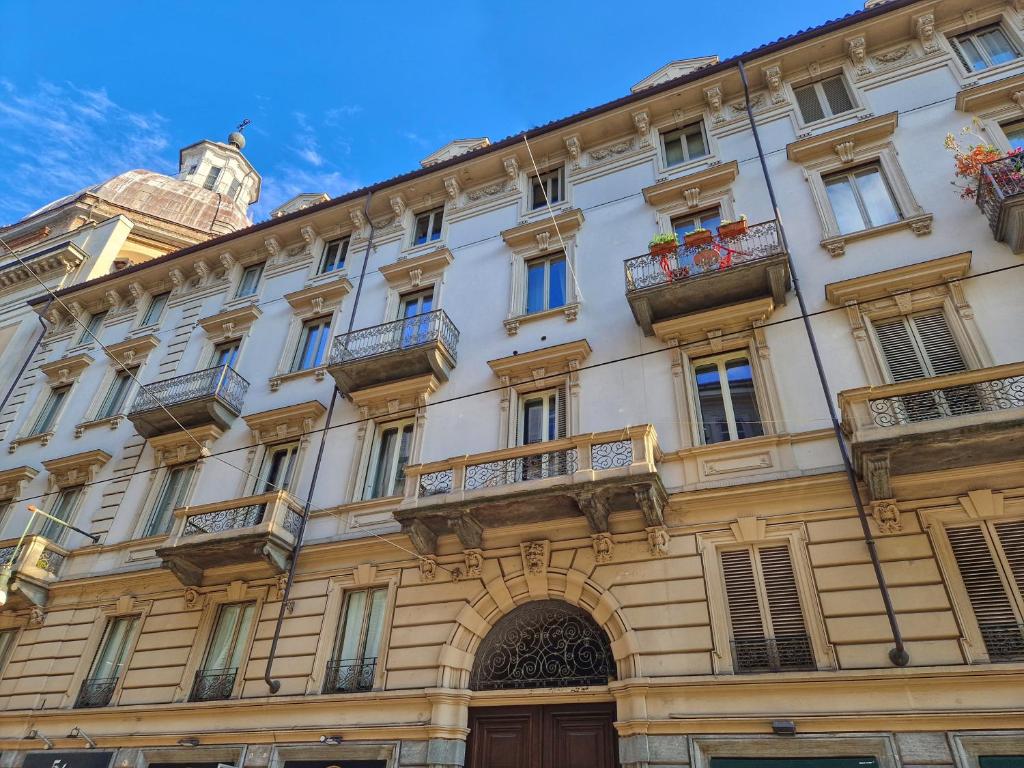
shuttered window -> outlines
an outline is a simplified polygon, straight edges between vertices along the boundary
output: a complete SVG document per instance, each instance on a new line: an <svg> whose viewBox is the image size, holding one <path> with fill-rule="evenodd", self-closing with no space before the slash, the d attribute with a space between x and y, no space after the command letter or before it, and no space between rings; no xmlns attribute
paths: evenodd
<svg viewBox="0 0 1024 768"><path fill-rule="evenodd" d="M1005 522L985 522L979 525L947 528L946 533L990 660L995 661L1024 661L1024 520Z"/></svg>
<svg viewBox="0 0 1024 768"><path fill-rule="evenodd" d="M793 89L803 123L810 123L847 112L854 108L853 100L842 76L840 75Z"/></svg>
<svg viewBox="0 0 1024 768"><path fill-rule="evenodd" d="M736 672L757 672L814 669L815 664L801 606L789 550L786 545L765 545L748 548L722 551L721 558L732 638L733 658Z"/></svg>
<svg viewBox="0 0 1024 768"><path fill-rule="evenodd" d="M562 384L553 389L527 394L520 398L518 432L519 445L528 445L567 437L567 400L566 385ZM538 479L566 474L575 470L575 465L566 449L547 453L521 457L511 469L516 477L510 481Z"/></svg>
<svg viewBox="0 0 1024 768"><path fill-rule="evenodd" d="M1019 54L998 23L993 24L953 38L953 49L961 63L968 72L981 71L1016 59Z"/></svg>
<svg viewBox="0 0 1024 768"><path fill-rule="evenodd" d="M875 322L874 327L891 380L895 383L962 372L969 369L941 309L926 312ZM907 421L919 421L981 411L982 402L976 387L963 386L906 396L899 399Z"/></svg>

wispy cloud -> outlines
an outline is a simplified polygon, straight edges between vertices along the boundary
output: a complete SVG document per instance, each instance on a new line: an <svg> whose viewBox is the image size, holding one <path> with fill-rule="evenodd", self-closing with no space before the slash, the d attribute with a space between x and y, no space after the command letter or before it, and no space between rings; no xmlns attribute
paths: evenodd
<svg viewBox="0 0 1024 768"><path fill-rule="evenodd" d="M164 155L169 143L165 118L156 112L142 113L125 108L115 102L104 89L80 87L73 83L38 82L30 88L23 88L6 79L0 81L0 132L6 137L0 145L0 166L8 170L0 178L0 223L10 222L49 202L127 170L140 167L172 174L176 169L170 156Z"/></svg>
<svg viewBox="0 0 1024 768"><path fill-rule="evenodd" d="M333 127L341 123L344 118L352 117L362 112L363 108L359 105L341 105L328 109L324 114L324 121L325 125Z"/></svg>
<svg viewBox="0 0 1024 768"><path fill-rule="evenodd" d="M307 163L318 168L324 165L325 161L319 150L319 143L314 128L309 122L306 115L301 112L294 112L293 116L297 124L298 129L293 138L290 148L296 155Z"/></svg>
<svg viewBox="0 0 1024 768"><path fill-rule="evenodd" d="M327 192L332 198L345 193L364 185L359 181L336 170L311 170L288 165L281 165L264 175L262 185L261 200L250 210L256 222L268 217L271 210L299 194Z"/></svg>

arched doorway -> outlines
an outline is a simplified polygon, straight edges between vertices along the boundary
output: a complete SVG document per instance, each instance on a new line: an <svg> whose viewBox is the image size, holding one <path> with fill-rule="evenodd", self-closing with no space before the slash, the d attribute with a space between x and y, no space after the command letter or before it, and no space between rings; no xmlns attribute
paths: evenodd
<svg viewBox="0 0 1024 768"><path fill-rule="evenodd" d="M498 620L479 645L470 677L470 688L478 691L559 688L604 685L617 676L608 636L584 610L559 600L541 600L523 604ZM467 768L612 768L617 765L613 704L559 704L499 707L477 707L470 709Z"/></svg>

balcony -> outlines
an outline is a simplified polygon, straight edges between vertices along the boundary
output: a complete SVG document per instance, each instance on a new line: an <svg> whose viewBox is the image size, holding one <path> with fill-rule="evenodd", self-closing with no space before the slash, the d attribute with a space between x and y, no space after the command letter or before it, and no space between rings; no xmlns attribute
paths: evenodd
<svg viewBox="0 0 1024 768"><path fill-rule="evenodd" d="M229 366L224 365L183 375L143 386L136 397L128 416L141 436L147 438L211 424L225 430L241 411L249 383Z"/></svg>
<svg viewBox="0 0 1024 768"><path fill-rule="evenodd" d="M730 238L717 237L708 245L693 247L680 246L673 255L664 257L648 254L625 260L626 297L637 323L648 336L653 335L653 323L687 314L764 296L772 296L777 304L784 304L790 281L788 258L782 243L777 222L772 220L749 226L746 232Z"/></svg>
<svg viewBox="0 0 1024 768"><path fill-rule="evenodd" d="M595 433L406 467L406 496L394 514L421 554L435 553L437 536L454 532L466 548L480 548L483 528L526 524L554 518L584 516L594 533L608 532L608 515L615 511L641 509L649 526L661 525L666 494L655 465L660 455L654 428L647 424L609 432Z"/></svg>
<svg viewBox="0 0 1024 768"><path fill-rule="evenodd" d="M752 638L734 639L732 643L734 670L739 673L815 670L815 663L809 637L805 635L794 635L789 637L771 638Z"/></svg>
<svg viewBox="0 0 1024 768"><path fill-rule="evenodd" d="M373 688L376 666L376 658L369 658L365 659L338 659L328 662L324 693L345 693L369 691Z"/></svg>
<svg viewBox="0 0 1024 768"><path fill-rule="evenodd" d="M1024 252L1024 155L1005 157L982 165L976 197L977 204L989 222L990 227L996 240L1006 243L1016 255Z"/></svg>
<svg viewBox="0 0 1024 768"><path fill-rule="evenodd" d="M1024 455L1024 363L1013 363L994 367L880 386L843 391L839 396L843 427L851 443L855 464L867 483L873 499L893 498L888 484L890 476L1015 460Z"/></svg>
<svg viewBox="0 0 1024 768"><path fill-rule="evenodd" d="M84 681L75 702L75 708L95 708L108 706L118 683L119 677L113 677L95 678Z"/></svg>
<svg viewBox="0 0 1024 768"><path fill-rule="evenodd" d="M10 583L8 599L5 607L18 610L34 606L43 607L47 604L49 586L58 580L60 570L68 553L65 549L38 535L25 537L20 549L16 554L18 539L13 539L0 543L0 565L12 564L13 575Z"/></svg>
<svg viewBox="0 0 1024 768"><path fill-rule="evenodd" d="M197 670L189 701L197 702L227 700L231 698L237 674L237 668Z"/></svg>
<svg viewBox="0 0 1024 768"><path fill-rule="evenodd" d="M260 578L285 572L289 565L302 517L302 506L285 491L174 510L175 526L166 544L156 550L156 554L185 586L202 585L205 571L231 565L231 578Z"/></svg>
<svg viewBox="0 0 1024 768"><path fill-rule="evenodd" d="M347 393L422 375L432 374L440 381L447 381L451 370L455 367L459 331L442 309L367 328L340 336L334 340L327 369L335 379L340 390Z"/></svg>

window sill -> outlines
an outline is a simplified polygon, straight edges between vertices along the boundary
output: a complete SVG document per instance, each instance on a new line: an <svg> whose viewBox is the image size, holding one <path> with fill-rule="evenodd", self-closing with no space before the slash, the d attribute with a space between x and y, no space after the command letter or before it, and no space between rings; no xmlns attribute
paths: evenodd
<svg viewBox="0 0 1024 768"><path fill-rule="evenodd" d="M99 427L105 426L111 430L115 430L124 422L126 417L124 413L120 413L112 416L83 422L76 425L74 434L75 438L80 438L87 430Z"/></svg>
<svg viewBox="0 0 1024 768"><path fill-rule="evenodd" d="M438 249L446 248L445 237L435 239L422 244L405 246L401 250L400 260L408 259L431 252Z"/></svg>
<svg viewBox="0 0 1024 768"><path fill-rule="evenodd" d="M305 287L312 287L331 282L335 280L347 277L348 273L347 267L327 272L318 272L307 278L305 282Z"/></svg>
<svg viewBox="0 0 1024 768"><path fill-rule="evenodd" d="M234 297L224 302L222 306L222 311L224 311L244 307L250 305L254 305L259 303L259 292L245 296L239 297Z"/></svg>
<svg viewBox="0 0 1024 768"><path fill-rule="evenodd" d="M659 160L659 166L656 171L656 183L659 183L694 173L695 172L716 166L721 165L722 161L717 157L713 155L707 155L700 158L669 166L662 165Z"/></svg>
<svg viewBox="0 0 1024 768"><path fill-rule="evenodd" d="M1013 60L981 70L972 70L963 74L961 80L961 87L964 88L991 82L1016 73L1024 62L1024 57L1019 56ZM960 71L964 72L962 65L957 61L957 66Z"/></svg>
<svg viewBox="0 0 1024 768"><path fill-rule="evenodd" d="M320 382L325 378L326 372L326 367L322 365L316 367L278 374L269 379L269 385L272 392L277 392L282 383L290 381L308 378L313 378L316 382Z"/></svg>
<svg viewBox="0 0 1024 768"><path fill-rule="evenodd" d="M513 336L517 334L522 323L527 323L558 316L559 315L564 315L567 321L576 321L581 305L577 302L569 304L540 312L519 315L511 317L503 321L506 331L509 336Z"/></svg>
<svg viewBox="0 0 1024 768"><path fill-rule="evenodd" d="M12 440L8 447L8 453L13 454L21 445L38 443L42 446L47 446L56 432L52 430L45 432L26 436Z"/></svg>
<svg viewBox="0 0 1024 768"><path fill-rule="evenodd" d="M799 115L799 109L795 110L799 124L799 129L797 133L797 140L855 123L871 118L875 115L863 106L855 109L808 123L803 123Z"/></svg>
<svg viewBox="0 0 1024 768"><path fill-rule="evenodd" d="M519 224L530 223L548 217L552 212L556 214L572 208L568 200L563 200L551 205L550 212L546 204L536 208L531 208L525 211L520 217Z"/></svg>
<svg viewBox="0 0 1024 768"><path fill-rule="evenodd" d="M844 256L847 243L889 233L904 228L909 228L915 235L923 236L931 233L933 217L931 213L924 213L897 221L889 224L826 238L821 241L820 245L834 257Z"/></svg>

